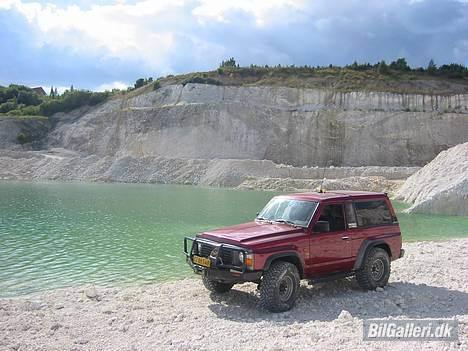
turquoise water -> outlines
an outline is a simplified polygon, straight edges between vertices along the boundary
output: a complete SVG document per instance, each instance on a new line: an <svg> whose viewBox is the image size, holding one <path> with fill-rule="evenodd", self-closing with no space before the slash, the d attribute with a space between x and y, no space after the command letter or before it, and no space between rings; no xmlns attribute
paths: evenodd
<svg viewBox="0 0 468 351"><path fill-rule="evenodd" d="M247 191L165 185L0 182L0 296L11 296L46 289L94 282L101 285L125 284L136 281L149 282L183 277L192 274L184 262L182 251L182 238L210 228L250 221L275 192ZM468 235L468 217L427 216L398 214L405 240L429 240ZM405 204L397 204L398 209L404 208Z"/></svg>

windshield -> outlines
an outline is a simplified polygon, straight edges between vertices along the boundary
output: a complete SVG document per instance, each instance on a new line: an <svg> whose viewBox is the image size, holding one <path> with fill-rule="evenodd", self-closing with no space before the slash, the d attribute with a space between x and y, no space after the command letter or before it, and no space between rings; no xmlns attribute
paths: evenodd
<svg viewBox="0 0 468 351"><path fill-rule="evenodd" d="M265 220L269 221L282 222L303 227L307 227L314 212L318 205L318 202L308 201L303 201L278 197L272 199L259 214L257 218L259 220Z"/></svg>

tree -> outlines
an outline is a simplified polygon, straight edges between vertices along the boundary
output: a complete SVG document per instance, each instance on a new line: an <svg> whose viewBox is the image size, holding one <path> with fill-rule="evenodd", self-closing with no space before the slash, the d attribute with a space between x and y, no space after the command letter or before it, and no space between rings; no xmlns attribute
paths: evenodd
<svg viewBox="0 0 468 351"><path fill-rule="evenodd" d="M74 88L73 83L70 88L70 92L74 93L72 92L74 92Z"/></svg>
<svg viewBox="0 0 468 351"><path fill-rule="evenodd" d="M437 67L433 60L434 59L431 59L428 64L427 69L428 73L433 74L437 71Z"/></svg>
<svg viewBox="0 0 468 351"><path fill-rule="evenodd" d="M53 86L51 86L51 89L49 95L51 97L55 97L55 94Z"/></svg>
<svg viewBox="0 0 468 351"><path fill-rule="evenodd" d="M222 61L220 67L229 67L234 68L238 67L234 58L235 57L231 57L231 58L225 61Z"/></svg>
<svg viewBox="0 0 468 351"><path fill-rule="evenodd" d="M134 85L135 90L136 89L141 87L145 85L145 80L144 78L140 78L138 79L137 79Z"/></svg>
<svg viewBox="0 0 468 351"><path fill-rule="evenodd" d="M463 65L459 64L455 64L454 63L450 64L445 64L440 66L438 70L440 73L451 78L459 78L468 77L468 68Z"/></svg>
<svg viewBox="0 0 468 351"><path fill-rule="evenodd" d="M59 96L57 88L55 88L54 93L54 97L58 97Z"/></svg>
<svg viewBox="0 0 468 351"><path fill-rule="evenodd" d="M38 105L42 102L38 96L38 95L31 91L21 91L18 93L17 100L17 104L23 104L27 106L33 105L34 106Z"/></svg>
<svg viewBox="0 0 468 351"><path fill-rule="evenodd" d="M378 65L378 73L383 74L387 74L389 71L388 65L386 64L385 60L382 60Z"/></svg>
<svg viewBox="0 0 468 351"><path fill-rule="evenodd" d="M399 58L395 61L394 61L390 64L390 68L401 71L410 71L411 69L408 65L406 59L404 58Z"/></svg>

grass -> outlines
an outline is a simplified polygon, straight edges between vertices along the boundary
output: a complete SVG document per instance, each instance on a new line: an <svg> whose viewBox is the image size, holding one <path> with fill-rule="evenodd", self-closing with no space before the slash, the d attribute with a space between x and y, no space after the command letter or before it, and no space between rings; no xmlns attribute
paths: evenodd
<svg viewBox="0 0 468 351"><path fill-rule="evenodd" d="M6 113L0 113L0 119L4 119L23 120L40 120L47 121L48 119L49 118L45 116L35 115L10 115Z"/></svg>
<svg viewBox="0 0 468 351"><path fill-rule="evenodd" d="M298 88L313 88L324 89L331 88L338 92L363 91L375 91L379 92L433 94L448 95L468 92L468 78L450 78L430 75L425 72L411 71L407 72L395 71L390 70L388 74L381 74L373 69L362 71L336 67L328 68L286 67L276 68L254 67L240 67L238 68L224 68L214 71L189 73L175 76L170 75L159 80L163 86L173 84L185 84L192 81L215 81L223 85L238 86L280 86ZM141 89L138 93L146 90Z"/></svg>

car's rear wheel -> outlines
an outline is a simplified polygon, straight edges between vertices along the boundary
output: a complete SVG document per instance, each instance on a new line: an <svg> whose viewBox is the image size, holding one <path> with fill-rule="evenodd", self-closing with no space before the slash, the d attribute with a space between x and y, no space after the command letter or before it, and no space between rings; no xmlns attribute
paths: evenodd
<svg viewBox="0 0 468 351"><path fill-rule="evenodd" d="M390 261L388 253L384 249L378 248L372 248L367 253L362 266L356 273L356 280L361 288L369 290L374 290L378 287L382 287L387 284L390 276Z"/></svg>
<svg viewBox="0 0 468 351"><path fill-rule="evenodd" d="M300 283L300 276L297 268L294 264L287 262L279 261L273 263L268 270L264 274L260 286L260 306L271 312L285 312L293 307L298 295Z"/></svg>
<svg viewBox="0 0 468 351"><path fill-rule="evenodd" d="M233 286L233 284L219 282L217 281L211 280L205 275L203 275L202 280L205 287L207 289L212 292L217 293L226 293L230 291Z"/></svg>

